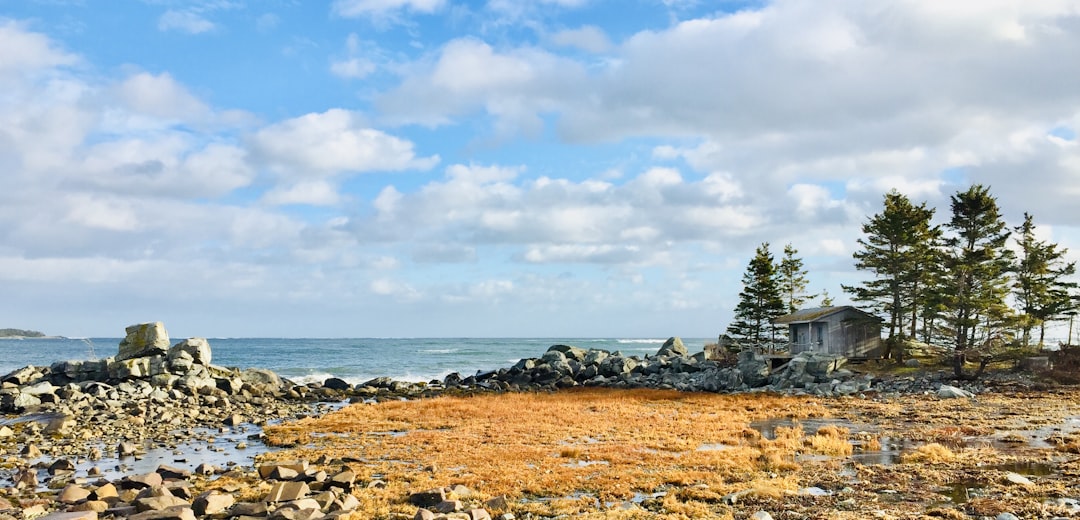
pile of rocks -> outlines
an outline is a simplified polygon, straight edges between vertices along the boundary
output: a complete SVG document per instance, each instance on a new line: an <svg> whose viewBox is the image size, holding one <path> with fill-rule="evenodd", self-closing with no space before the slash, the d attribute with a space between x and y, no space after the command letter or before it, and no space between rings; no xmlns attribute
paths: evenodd
<svg viewBox="0 0 1080 520"><path fill-rule="evenodd" d="M42 499L15 503L0 496L0 511L19 512L24 519L38 517L42 520L95 520L99 516L139 520L194 520L198 518L234 518L288 520L332 519L356 509L361 504L351 492L356 480L355 473L346 467L330 475L326 472L309 467L307 462L278 463L258 467L257 474L202 465L192 471L161 465L155 472L128 476L112 481L104 479L88 482L86 478L74 478L73 473L59 462L52 465L66 468L50 471L49 488L55 490L50 500ZM220 482L227 482L197 495L191 491L205 483L205 478L223 476ZM261 500L247 502L236 499L243 494L249 495L252 488L264 491ZM254 484L239 484L254 480Z"/></svg>
<svg viewBox="0 0 1080 520"><path fill-rule="evenodd" d="M262 407L268 398L280 397L288 392L287 383L271 371L257 369L237 370L211 365L211 350L208 341L202 338L186 339L172 346L163 324L157 322L130 326L116 356L98 360L56 362L48 367L28 366L6 375L0 381L0 413L18 413L30 410L58 411L77 414L80 410L102 404L96 400L120 403L119 394L150 398L154 402L196 399L212 408L228 408L231 403L250 403ZM62 403L72 409L51 406Z"/></svg>
<svg viewBox="0 0 1080 520"><path fill-rule="evenodd" d="M511 367L463 378L458 374L450 374L440 384L445 388L473 387L511 391L565 388L579 386L674 389L682 391L727 392L762 390L820 395L848 395L869 390L873 380L859 377L849 371L838 369L846 360L833 356L801 354L792 359L782 370L772 371L768 359L748 351L741 353L735 366L723 366L707 358L703 351L691 355L680 338L672 337L667 340L655 355L643 358L597 349L588 350L566 345L553 345L542 357L523 359Z"/></svg>

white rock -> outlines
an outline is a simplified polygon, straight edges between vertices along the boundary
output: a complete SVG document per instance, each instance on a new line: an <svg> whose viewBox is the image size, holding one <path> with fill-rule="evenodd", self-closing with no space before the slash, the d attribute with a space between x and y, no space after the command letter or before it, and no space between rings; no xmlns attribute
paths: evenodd
<svg viewBox="0 0 1080 520"><path fill-rule="evenodd" d="M959 398L973 398L974 394L960 388L948 385L942 385L937 392L937 397L942 399Z"/></svg>

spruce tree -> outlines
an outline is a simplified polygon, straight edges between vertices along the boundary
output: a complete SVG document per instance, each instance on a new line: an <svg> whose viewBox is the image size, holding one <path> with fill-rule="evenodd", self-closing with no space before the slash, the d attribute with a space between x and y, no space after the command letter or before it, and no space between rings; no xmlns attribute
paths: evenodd
<svg viewBox="0 0 1080 520"><path fill-rule="evenodd" d="M780 286L773 255L769 251L769 243L765 242L756 249L755 256L751 259L743 276L743 289L739 295L739 301L734 312L734 319L727 329L727 333L734 338L752 346L759 346L771 340L773 329L772 320L784 314L785 306L781 295Z"/></svg>
<svg viewBox="0 0 1080 520"><path fill-rule="evenodd" d="M1063 318L1076 310L1076 301L1072 294L1078 285L1066 279L1076 273L1076 262L1065 262L1066 249L1059 249L1057 244L1036 240L1033 217L1025 212L1023 224L1015 228L1019 257L1016 266L1013 293L1020 313L1021 341L1024 347L1030 346L1031 332L1034 327L1039 326L1039 345L1045 341L1045 326L1047 322Z"/></svg>
<svg viewBox="0 0 1080 520"><path fill-rule="evenodd" d="M861 228L866 237L857 240L862 249L853 253L856 269L872 272L874 277L859 286L843 286L844 290L852 294L856 301L865 302L879 312L888 316L888 336L886 357L891 357L891 350L903 337L906 321L910 319L911 335L915 335L920 302L930 283L934 264L931 260L940 229L930 223L935 210L927 208L925 203L916 206L904 195L892 189L884 198L884 207L881 213L874 215Z"/></svg>
<svg viewBox="0 0 1080 520"><path fill-rule="evenodd" d="M946 249L944 263L946 274L941 294L944 304L943 322L951 332L954 351L954 372L957 377L963 377L963 367L966 351L1003 333L1008 323L1010 311L1004 300L1008 292L1008 273L1013 263L1013 254L1005 247L1010 233L1001 216L995 199L986 187L974 185L967 190L951 196L952 219L945 225L951 233L945 240Z"/></svg>
<svg viewBox="0 0 1080 520"><path fill-rule="evenodd" d="M815 297L806 293L808 282L807 276L808 272L804 269L802 259L795 256L798 252L790 243L784 246L784 255L777 268L780 284L780 288L788 313L793 313L802 307L804 303Z"/></svg>

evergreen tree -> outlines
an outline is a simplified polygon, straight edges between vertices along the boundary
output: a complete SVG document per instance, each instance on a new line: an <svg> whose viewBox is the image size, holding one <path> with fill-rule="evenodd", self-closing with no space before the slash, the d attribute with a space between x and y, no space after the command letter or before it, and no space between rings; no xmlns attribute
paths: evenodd
<svg viewBox="0 0 1080 520"><path fill-rule="evenodd" d="M736 339L755 346L770 341L773 329L772 320L784 314L785 305L781 295L780 286L773 255L769 251L769 243L765 242L757 248L755 255L749 263L743 278L743 289L739 295L739 301L734 312L734 320L727 329L728 334Z"/></svg>
<svg viewBox="0 0 1080 520"><path fill-rule="evenodd" d="M1071 293L1078 285L1074 282L1068 281L1064 278L1074 275L1076 271L1075 262L1064 262L1067 249L1058 249L1058 245L1037 240L1034 234L1035 228L1031 214L1024 213L1024 223L1015 228L1017 235L1016 242L1019 247L1019 258L1017 263L1013 288L1015 298L1021 313L1020 323L1022 334L1022 345L1026 347L1030 345L1031 332L1035 325L1039 327L1039 345L1045 340L1045 322L1064 318L1067 314L1076 310L1076 302Z"/></svg>
<svg viewBox="0 0 1080 520"><path fill-rule="evenodd" d="M946 248L944 264L946 274L941 294L944 304L943 322L951 333L954 352L954 371L957 378L962 376L965 351L979 344L980 340L988 341L1003 332L1011 311L1004 302L1008 291L1008 273L1012 265L1013 255L1005 246L1010 233L1002 219L995 198L990 195L988 189L980 185L973 185L966 191L951 196L952 219L945 225L952 233L945 241Z"/></svg>
<svg viewBox="0 0 1080 520"><path fill-rule="evenodd" d="M782 296L785 301L788 313L796 312L805 303L816 296L805 294L808 283L807 272L804 268L802 259L795 256L798 252L791 244L787 244L784 249L784 255L777 268Z"/></svg>
<svg viewBox="0 0 1080 520"><path fill-rule="evenodd" d="M822 291L820 296L821 300L820 301L820 307L832 307L834 304L834 300L830 295L827 289Z"/></svg>
<svg viewBox="0 0 1080 520"><path fill-rule="evenodd" d="M911 335L915 335L920 302L930 282L933 271L932 257L935 244L940 234L939 228L930 224L934 210L927 208L925 203L916 206L904 195L892 189L884 198L884 209L861 227L865 237L857 241L863 248L853 254L856 269L870 271L875 277L858 286L843 286L844 290L850 292L855 300L865 302L888 317L888 338L885 357L892 356L891 350L903 336L906 320L910 319Z"/></svg>

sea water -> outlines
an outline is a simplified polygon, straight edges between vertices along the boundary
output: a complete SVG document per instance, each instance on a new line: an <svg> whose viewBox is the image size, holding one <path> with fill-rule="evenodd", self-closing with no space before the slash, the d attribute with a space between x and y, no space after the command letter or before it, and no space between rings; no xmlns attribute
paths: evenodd
<svg viewBox="0 0 1080 520"><path fill-rule="evenodd" d="M654 354L667 338L353 338L349 339L309 338L208 338L212 352L211 365L241 368L266 368L298 383L321 381L333 375L354 384L384 376L398 380L419 382L440 379L455 372L465 376L511 366L520 359L541 357L551 345L564 344L587 349L600 349L643 357ZM120 338L54 339L29 339L0 339L0 376L27 365L48 366L57 361L99 359L116 355ZM690 353L701 352L707 340L699 338L683 338Z"/></svg>

